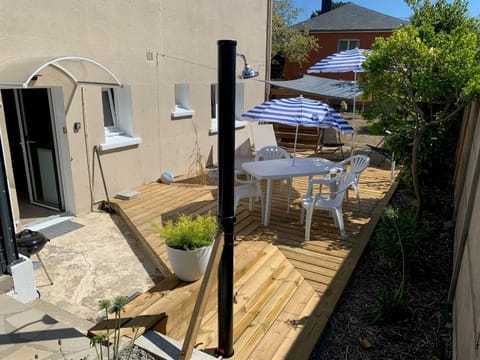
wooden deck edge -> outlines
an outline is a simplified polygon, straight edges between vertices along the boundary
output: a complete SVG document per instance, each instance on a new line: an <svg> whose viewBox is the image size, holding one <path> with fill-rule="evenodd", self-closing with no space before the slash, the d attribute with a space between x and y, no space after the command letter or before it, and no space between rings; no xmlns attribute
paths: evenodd
<svg viewBox="0 0 480 360"><path fill-rule="evenodd" d="M318 341L324 333L326 327L354 271L387 205L398 187L400 174L397 174L397 176L386 194L378 203L372 213L371 219L362 229L349 254L333 279L326 292L320 299L301 334L290 349L285 359L305 359L309 358L315 347Z"/></svg>
<svg viewBox="0 0 480 360"><path fill-rule="evenodd" d="M143 327L142 321L156 324L162 320L167 315L163 312L148 314L148 319L144 312L157 301L168 294L172 289L180 285L181 281L172 274L155 285L146 292L137 297L126 305L124 311L121 315L120 327L120 331L122 335L135 332L134 327L138 328L138 321L137 317L141 317L143 319L140 323ZM115 326L115 322L110 319L109 321L103 320L96 324L87 331L87 336L91 337L104 334L106 333L108 329L112 330ZM141 335L145 329L141 329L137 335Z"/></svg>
<svg viewBox="0 0 480 360"><path fill-rule="evenodd" d="M160 257L153 250L149 245L147 240L145 239L143 235L131 221L128 216L123 210L120 205L113 201L112 200L111 205L115 212L117 212L125 222L136 238L140 241L147 251L147 252L151 259L164 277L167 277L173 273L169 266L162 261Z"/></svg>

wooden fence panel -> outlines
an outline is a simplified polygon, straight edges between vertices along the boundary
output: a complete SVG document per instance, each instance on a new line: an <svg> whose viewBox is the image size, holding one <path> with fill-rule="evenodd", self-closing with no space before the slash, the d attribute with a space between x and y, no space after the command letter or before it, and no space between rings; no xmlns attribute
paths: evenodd
<svg viewBox="0 0 480 360"><path fill-rule="evenodd" d="M480 188L480 100L471 104L466 108L459 140L457 152L457 164L455 176L454 201L454 218L455 222L453 271L449 294L449 299L453 304L454 336L454 353L456 359L471 359L480 357L479 349L480 333L480 265L479 257L480 249Z"/></svg>

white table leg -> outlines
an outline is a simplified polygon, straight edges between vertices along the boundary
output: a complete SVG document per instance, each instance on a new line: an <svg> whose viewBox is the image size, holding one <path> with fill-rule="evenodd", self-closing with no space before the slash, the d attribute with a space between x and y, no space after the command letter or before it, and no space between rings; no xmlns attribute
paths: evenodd
<svg viewBox="0 0 480 360"><path fill-rule="evenodd" d="M269 224L270 214L271 210L272 194L272 179L267 179L266 199L265 204L264 222L264 226L268 226Z"/></svg>

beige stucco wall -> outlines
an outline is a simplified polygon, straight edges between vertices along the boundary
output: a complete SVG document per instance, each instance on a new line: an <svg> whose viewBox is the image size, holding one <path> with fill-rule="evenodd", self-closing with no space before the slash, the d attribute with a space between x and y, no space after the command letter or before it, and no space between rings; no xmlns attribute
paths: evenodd
<svg viewBox="0 0 480 360"><path fill-rule="evenodd" d="M24 57L74 55L91 58L106 66L123 82L131 86L134 134L143 140L139 146L103 153L101 157L110 197L120 190L130 189L157 180L163 171L170 171L179 176L192 171L192 159L197 141L205 162L209 154L216 154L217 136L209 134L210 122L210 84L217 82L217 39L237 39L237 51L246 54L250 65L260 71L260 80L265 76L267 0L200 0L196 1L180 0L171 1L153 0L134 1L118 0L91 0L81 1L47 0L40 1L20 0L5 0L0 3L0 63L12 58ZM86 86L76 91L66 119L75 200L75 213L89 212L91 204L89 179L94 171L94 202L105 198L98 166L94 166L92 147L104 142L103 120L100 87ZM171 113L175 106L174 87L176 83L190 83L190 106L195 112L194 117L172 120ZM237 80L245 84L245 110L264 100L264 83L253 80ZM73 132L74 121L83 123L80 131ZM147 61L146 52L152 52L154 61ZM236 70L241 71L243 64L238 58Z"/></svg>

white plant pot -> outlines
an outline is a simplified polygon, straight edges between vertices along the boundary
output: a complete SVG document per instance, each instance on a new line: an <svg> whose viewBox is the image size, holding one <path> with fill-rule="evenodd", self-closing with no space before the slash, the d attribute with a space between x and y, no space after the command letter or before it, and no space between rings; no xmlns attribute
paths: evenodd
<svg viewBox="0 0 480 360"><path fill-rule="evenodd" d="M193 250L180 250L167 246L167 254L175 275L181 280L188 282L196 281L205 273L210 256L213 245L203 247Z"/></svg>

